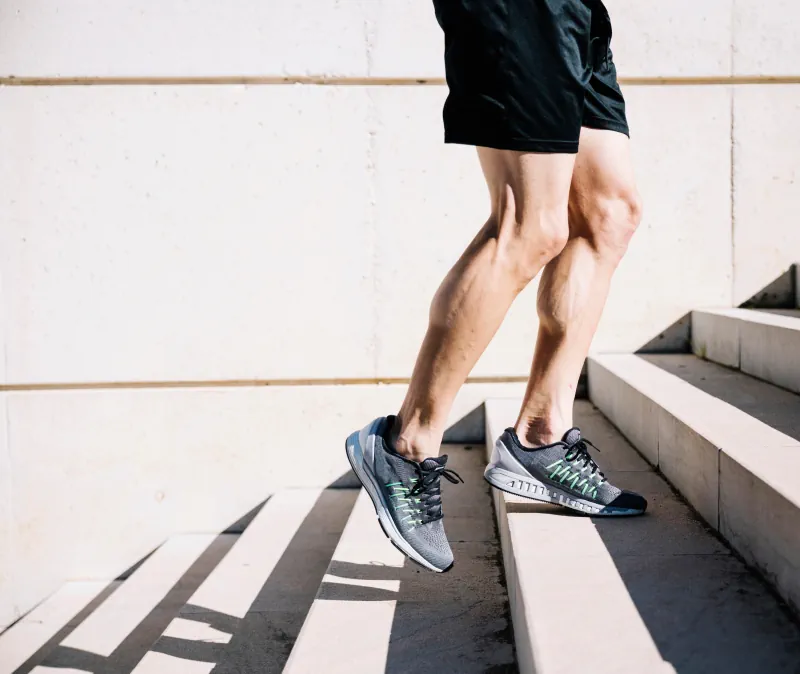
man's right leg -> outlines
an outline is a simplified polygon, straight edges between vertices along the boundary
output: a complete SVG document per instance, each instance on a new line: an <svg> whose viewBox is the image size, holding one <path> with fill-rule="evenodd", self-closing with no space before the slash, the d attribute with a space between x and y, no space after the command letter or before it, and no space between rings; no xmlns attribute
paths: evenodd
<svg viewBox="0 0 800 674"><path fill-rule="evenodd" d="M418 461L438 455L447 419L456 394L496 332L516 296L564 247L568 238L568 204L575 154L535 154L479 147L479 157L491 197L491 214L487 222L442 283L431 305L429 327L417 359L410 385L392 434L397 453Z"/></svg>
<svg viewBox="0 0 800 674"><path fill-rule="evenodd" d="M479 154L490 192L492 208L490 218L456 264L437 292L430 311L430 324L416 363L408 392L398 417L379 418L347 439L346 449L349 462L371 498L384 534L409 558L434 571L447 571L454 560L443 528L440 483L442 477L454 482L461 478L446 468L446 457L437 458L447 418L455 396L497 330L514 298L564 247L568 239L568 203L575 156L568 154L535 154L480 148Z"/></svg>

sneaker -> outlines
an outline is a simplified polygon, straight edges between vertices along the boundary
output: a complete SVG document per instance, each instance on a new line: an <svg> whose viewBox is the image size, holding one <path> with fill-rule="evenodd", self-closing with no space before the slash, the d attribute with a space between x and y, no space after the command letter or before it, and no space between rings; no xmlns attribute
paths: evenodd
<svg viewBox="0 0 800 674"><path fill-rule="evenodd" d="M645 512L648 503L643 497L635 493L621 490L608 482L589 453L588 446L592 443L582 438L579 428L570 429L560 442L532 449L522 446L514 429L508 428L494 445L491 462L484 472L485 479L494 487L513 494L540 501L557 504L596 516L622 516L639 515Z"/></svg>
<svg viewBox="0 0 800 674"><path fill-rule="evenodd" d="M408 557L424 567L437 572L446 572L453 566L453 556L444 531L440 486L441 476L453 483L464 482L457 473L446 468L447 456L427 459L419 463L405 458L394 451L386 438L393 427L395 416L377 419L360 431L352 434L346 441L347 456L355 473L371 498L384 533L396 547Z"/></svg>

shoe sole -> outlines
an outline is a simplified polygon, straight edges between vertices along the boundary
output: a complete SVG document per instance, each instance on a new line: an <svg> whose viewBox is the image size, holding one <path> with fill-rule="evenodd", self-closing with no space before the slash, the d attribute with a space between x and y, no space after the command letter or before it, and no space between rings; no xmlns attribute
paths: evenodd
<svg viewBox="0 0 800 674"><path fill-rule="evenodd" d="M397 528L389 512L380 488L373 474L364 464L359 432L355 432L348 437L345 446L347 458L354 472L372 501L381 529L390 542L402 553L412 561L429 570L439 573L447 572L453 567L452 562L447 568L439 568L427 561L415 550L409 545Z"/></svg>
<svg viewBox="0 0 800 674"><path fill-rule="evenodd" d="M502 491L532 500L559 505L591 516L610 517L629 517L643 514L646 510L640 510L608 507L578 498L550 485L546 485L530 475L522 475L491 465L485 470L484 478L490 485Z"/></svg>

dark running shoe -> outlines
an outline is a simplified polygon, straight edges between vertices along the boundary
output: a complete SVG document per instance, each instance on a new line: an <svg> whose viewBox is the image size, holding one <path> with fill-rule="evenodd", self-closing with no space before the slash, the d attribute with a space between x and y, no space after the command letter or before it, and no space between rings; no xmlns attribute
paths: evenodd
<svg viewBox="0 0 800 674"><path fill-rule="evenodd" d="M453 566L453 556L444 531L440 485L441 476L454 483L464 481L453 471L446 469L447 456L427 459L420 463L405 458L393 451L386 439L394 423L394 417L378 418L359 432L353 433L346 441L347 456L354 471L371 498L384 533L397 548L412 560L433 571L445 572Z"/></svg>
<svg viewBox="0 0 800 674"><path fill-rule="evenodd" d="M608 482L589 453L587 440L582 439L579 428L573 428L564 435L562 441L542 447L530 449L522 446L514 429L509 428L495 443L491 461L484 474L486 480L494 487L513 494L540 501L557 504L595 516L622 516L639 515L645 512L648 503L643 497L635 493L621 490Z"/></svg>

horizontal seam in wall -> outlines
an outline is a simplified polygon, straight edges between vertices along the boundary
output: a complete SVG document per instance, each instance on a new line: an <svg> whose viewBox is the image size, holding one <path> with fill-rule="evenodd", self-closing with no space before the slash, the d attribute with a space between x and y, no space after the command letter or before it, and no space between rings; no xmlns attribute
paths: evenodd
<svg viewBox="0 0 800 674"><path fill-rule="evenodd" d="M53 383L21 384L0 384L0 392L64 391L69 390L141 389L223 388L268 387L348 386L367 385L408 385L410 378L316 378L294 379L232 380L147 381L117 382ZM493 384L526 383L528 378L527 376L481 376L468 378L466 384Z"/></svg>
<svg viewBox="0 0 800 674"><path fill-rule="evenodd" d="M4 76L0 79L0 86L120 86L245 85L295 85L299 84L329 86L441 86L447 84L443 78L385 78L363 77L307 76L225 76L99 77L28 77ZM742 76L720 77L620 77L622 85L637 86L681 86L704 85L759 84L800 84L800 75L794 76Z"/></svg>

